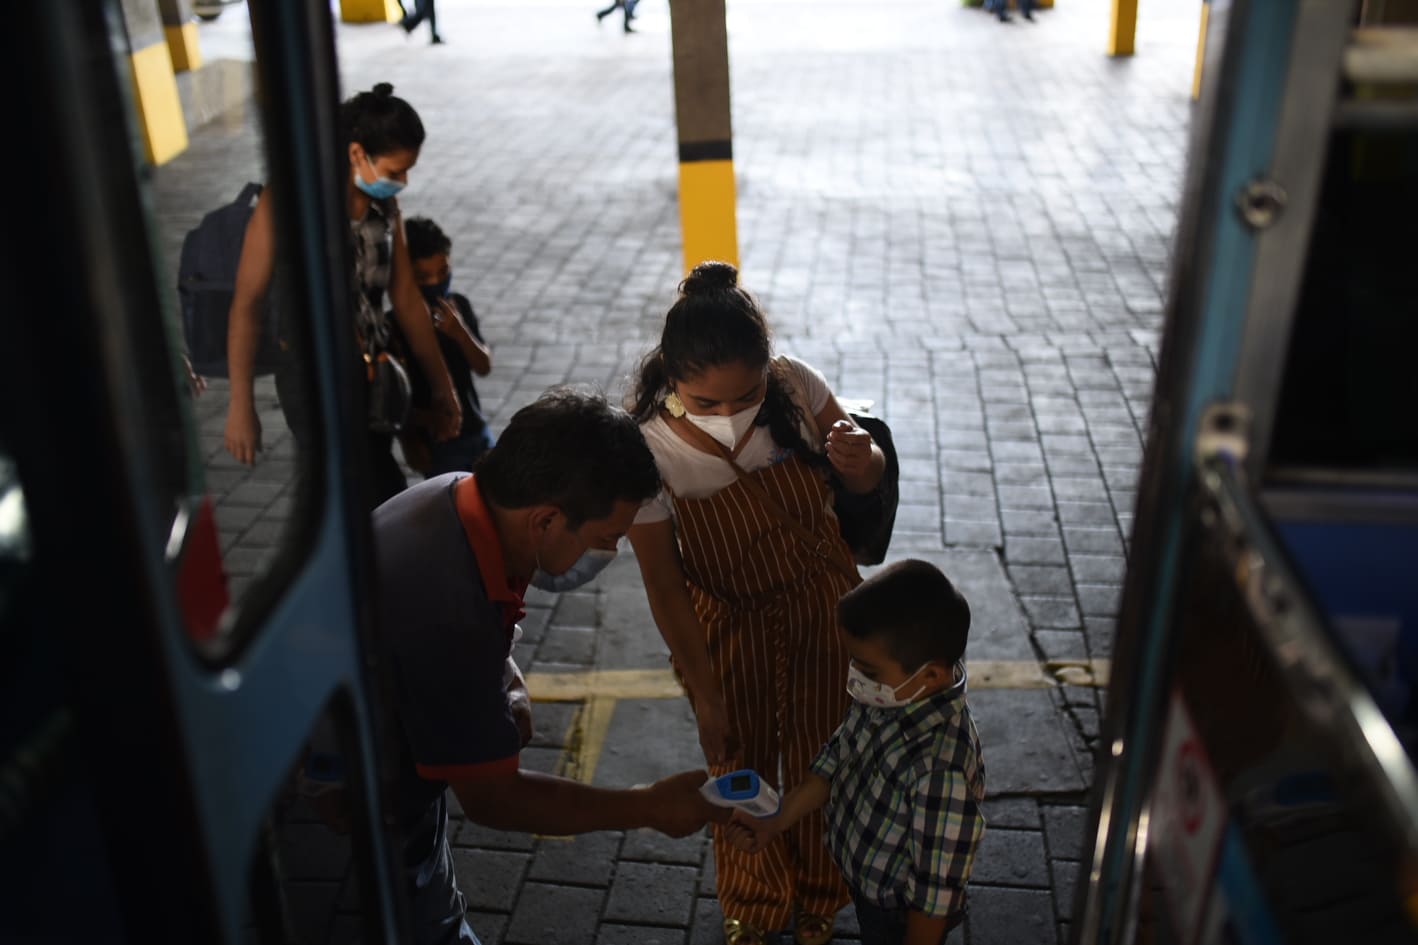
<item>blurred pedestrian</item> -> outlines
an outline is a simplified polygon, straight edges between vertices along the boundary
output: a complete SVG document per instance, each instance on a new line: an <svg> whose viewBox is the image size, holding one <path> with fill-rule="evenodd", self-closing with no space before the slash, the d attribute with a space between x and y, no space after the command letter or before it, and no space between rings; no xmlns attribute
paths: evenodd
<svg viewBox="0 0 1418 945"><path fill-rule="evenodd" d="M430 44L441 44L443 41L437 30L435 4L434 0L415 0L415 12L411 15L405 13L399 24L407 34L411 34L426 18L429 24L431 36Z"/></svg>
<svg viewBox="0 0 1418 945"><path fill-rule="evenodd" d="M476 460L493 445L494 440L483 413L472 375L487 376L492 368L491 351L483 337L472 304L465 295L452 291L451 240L432 219L412 216L405 223L408 250L420 291L429 307L442 355L457 392L463 419L458 435L440 442L433 432L437 417L432 410L429 383L415 363L407 364L413 392L410 417L399 437L407 463L428 478L448 472L471 471Z"/></svg>
<svg viewBox="0 0 1418 945"><path fill-rule="evenodd" d="M614 0L611 5L596 12L598 23L617 9L621 9L623 13L623 30L627 33L635 32L630 24L635 15L634 12L639 0Z"/></svg>
<svg viewBox="0 0 1418 945"><path fill-rule="evenodd" d="M996 14L1000 22L1012 22L1012 18L1009 16L1008 9L1009 0L985 0L985 8L987 12L992 12ZM1033 0L1016 0L1017 7L1025 20L1033 21Z"/></svg>
<svg viewBox="0 0 1418 945"><path fill-rule="evenodd" d="M440 352L428 307L420 293L406 245L403 224L395 195L405 187L426 135L417 113L406 101L393 95L393 85L379 82L371 91L358 93L340 106L339 118L349 167L345 193L353 261L350 324L360 345L386 351L390 324L381 313L387 297L409 352L429 380L438 440L456 436L463 422L456 392ZM253 368L261 330L261 309L271 285L277 259L276 228L270 187L260 196L245 232L227 331L230 396L223 443L237 461L251 466L262 447L262 425L254 405ZM304 362L289 353L277 368L275 382L285 419L300 448L313 450L316 418L305 397ZM368 460L373 474L376 505L406 487L407 483L392 454L392 434L371 428L366 432Z"/></svg>

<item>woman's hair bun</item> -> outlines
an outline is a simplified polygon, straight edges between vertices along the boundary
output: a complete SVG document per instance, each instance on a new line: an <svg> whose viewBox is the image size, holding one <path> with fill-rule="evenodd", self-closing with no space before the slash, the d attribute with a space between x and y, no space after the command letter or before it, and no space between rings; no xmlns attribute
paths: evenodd
<svg viewBox="0 0 1418 945"><path fill-rule="evenodd" d="M731 289L737 286L737 269L731 264L720 261L707 261L699 263L680 285L680 292L685 295L697 295Z"/></svg>
<svg viewBox="0 0 1418 945"><path fill-rule="evenodd" d="M372 93L377 96L382 98L387 97L391 97L393 93L393 87L391 83L385 82L380 82L373 86Z"/></svg>

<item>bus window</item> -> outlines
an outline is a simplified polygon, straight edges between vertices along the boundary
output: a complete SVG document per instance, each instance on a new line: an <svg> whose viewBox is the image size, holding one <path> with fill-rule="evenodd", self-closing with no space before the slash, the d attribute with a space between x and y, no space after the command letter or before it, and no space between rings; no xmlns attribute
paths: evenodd
<svg viewBox="0 0 1418 945"><path fill-rule="evenodd" d="M169 551L188 633L203 655L216 662L231 660L280 596L304 558L317 511L307 486L319 476L314 451L302 447L321 436L321 420L311 373L304 358L304 307L294 301L283 241L271 209L278 198L264 186L268 175L267 145L257 94L247 94L199 125L200 107L188 107L188 147L143 175L154 243L156 279L185 402L185 417L165 420L189 435L172 434L168 467L186 473L185 488L171 488L175 512ZM246 24L231 16L199 28L199 43L208 29L227 57L217 64L229 86L251 90L256 62ZM149 347L157 358L165 340L154 336ZM159 403L150 403L152 417L165 413Z"/></svg>

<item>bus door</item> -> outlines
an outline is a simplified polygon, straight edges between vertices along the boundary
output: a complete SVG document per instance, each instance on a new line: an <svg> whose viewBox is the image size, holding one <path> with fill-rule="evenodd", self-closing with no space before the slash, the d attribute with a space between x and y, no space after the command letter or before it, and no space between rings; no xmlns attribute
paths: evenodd
<svg viewBox="0 0 1418 945"><path fill-rule="evenodd" d="M1409 365L1418 337L1418 32L1367 19L1384 14L1384 3L1237 1L1212 5L1210 48L1223 50L1218 68L1210 69L1194 134L1162 354L1117 638L1087 850L1071 933L1078 943L1407 943L1418 939L1418 517L1418 375Z"/></svg>
<svg viewBox="0 0 1418 945"><path fill-rule="evenodd" d="M1 39L7 92L3 343L0 376L0 940L7 942L398 942L399 890L382 802L368 581L371 566L362 384L349 317L348 227L336 110L339 99L330 4L250 0L257 95L202 138L221 155L215 176L195 138L189 154L157 167L147 160L135 108L143 61L133 47L134 12L157 4L113 1L13 4ZM185 364L175 260L184 232L249 181L263 182L274 198L277 262L272 291L287 374L257 377L255 395L266 446L253 467L236 463L223 447L227 381L210 376L204 392ZM297 406L307 411L310 436L297 444L284 417Z"/></svg>

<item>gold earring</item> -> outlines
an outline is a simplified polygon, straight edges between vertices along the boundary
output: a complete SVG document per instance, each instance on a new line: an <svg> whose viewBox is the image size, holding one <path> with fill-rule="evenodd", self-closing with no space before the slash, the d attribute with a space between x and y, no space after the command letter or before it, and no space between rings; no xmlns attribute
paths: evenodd
<svg viewBox="0 0 1418 945"><path fill-rule="evenodd" d="M666 397L664 401L664 406L673 418L678 418L683 417L686 412L685 406L676 393L672 391Z"/></svg>

